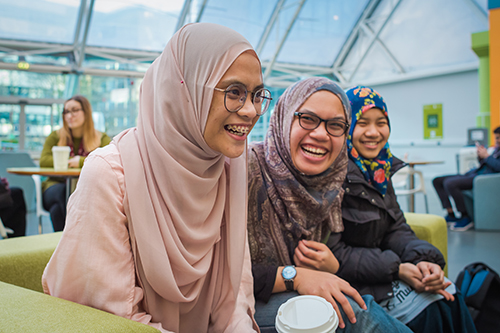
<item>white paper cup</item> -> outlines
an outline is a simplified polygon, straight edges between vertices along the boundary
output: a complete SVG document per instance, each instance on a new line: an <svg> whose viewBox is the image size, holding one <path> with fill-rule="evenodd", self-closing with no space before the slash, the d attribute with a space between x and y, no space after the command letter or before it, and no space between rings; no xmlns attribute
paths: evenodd
<svg viewBox="0 0 500 333"><path fill-rule="evenodd" d="M293 297L281 305L276 316L275 325L277 332L282 333L297 333L301 332L316 333L332 333L336 331L339 321L336 313L332 305L323 298L317 296L307 295Z"/></svg>
<svg viewBox="0 0 500 333"><path fill-rule="evenodd" d="M68 164L70 151L70 147L68 146L53 146L52 149L53 159L54 169L57 170L67 170L68 168Z"/></svg>

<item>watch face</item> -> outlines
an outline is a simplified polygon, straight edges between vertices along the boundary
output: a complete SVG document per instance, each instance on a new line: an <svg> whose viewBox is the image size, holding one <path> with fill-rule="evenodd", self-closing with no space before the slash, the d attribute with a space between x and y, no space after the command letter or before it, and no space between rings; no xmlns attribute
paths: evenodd
<svg viewBox="0 0 500 333"><path fill-rule="evenodd" d="M283 268L282 275L284 279L293 279L296 275L296 269L292 266L287 266Z"/></svg>

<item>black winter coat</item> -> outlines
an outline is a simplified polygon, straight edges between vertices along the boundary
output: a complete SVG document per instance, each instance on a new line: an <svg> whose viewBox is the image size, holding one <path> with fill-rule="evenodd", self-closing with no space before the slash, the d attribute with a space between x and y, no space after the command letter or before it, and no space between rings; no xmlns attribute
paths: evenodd
<svg viewBox="0 0 500 333"><path fill-rule="evenodd" d="M342 213L345 230L341 233L331 234L327 244L341 264L337 275L350 283L361 295L372 294L377 302L393 296L391 281L398 279L399 264L407 262L415 264L421 261L426 261L438 264L443 268L445 264L445 260L439 250L429 243L418 239L407 223L397 201L391 181L388 182L386 195L384 196L365 180L360 170L353 161L349 160L347 177L343 185L345 192L342 204ZM394 157L391 172L391 176L405 164L400 160Z"/></svg>

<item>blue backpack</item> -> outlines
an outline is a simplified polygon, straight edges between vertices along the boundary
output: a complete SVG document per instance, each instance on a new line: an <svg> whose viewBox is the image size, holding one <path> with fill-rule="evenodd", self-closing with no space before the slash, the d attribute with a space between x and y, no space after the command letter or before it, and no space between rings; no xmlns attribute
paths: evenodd
<svg viewBox="0 0 500 333"><path fill-rule="evenodd" d="M475 324L476 328L479 333L484 332L500 332L500 276L495 271L485 264L480 262L476 262L468 265L460 272L456 280L456 284L463 295Z"/></svg>

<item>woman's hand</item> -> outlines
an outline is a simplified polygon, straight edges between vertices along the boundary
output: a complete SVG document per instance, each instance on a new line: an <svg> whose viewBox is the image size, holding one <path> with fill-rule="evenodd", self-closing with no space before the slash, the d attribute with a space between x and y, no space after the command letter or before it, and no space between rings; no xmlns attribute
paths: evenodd
<svg viewBox="0 0 500 333"><path fill-rule="evenodd" d="M339 319L339 327L344 329L345 325L338 307L337 302L341 305L350 322L354 324L356 321L355 315L350 304L345 295L347 295L354 299L365 311L367 308L361 296L349 283L333 274L326 272L319 271L306 268L296 267L297 274L294 280L294 286L297 292L301 295L314 295L322 297L333 305Z"/></svg>
<svg viewBox="0 0 500 333"><path fill-rule="evenodd" d="M339 262L328 247L324 244L316 241L301 240L295 250L294 257L294 261L297 267L303 267L328 272L335 274L339 268Z"/></svg>
<svg viewBox="0 0 500 333"><path fill-rule="evenodd" d="M411 263L401 263L399 267L399 278L406 283L415 289L418 293L425 292L425 286L422 282L423 277L422 273L419 268L415 265Z"/></svg>
<svg viewBox="0 0 500 333"><path fill-rule="evenodd" d="M68 166L71 168L79 168L80 164L80 155L79 157L78 155L73 157L68 160Z"/></svg>
<svg viewBox="0 0 500 333"><path fill-rule="evenodd" d="M429 262L422 261L416 265L421 272L423 277L422 282L425 286L425 291L432 293L436 293L440 294L444 296L446 300L450 301L454 301L454 296L445 290L452 282L445 282L444 277L444 273L439 265Z"/></svg>

